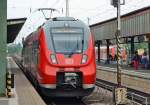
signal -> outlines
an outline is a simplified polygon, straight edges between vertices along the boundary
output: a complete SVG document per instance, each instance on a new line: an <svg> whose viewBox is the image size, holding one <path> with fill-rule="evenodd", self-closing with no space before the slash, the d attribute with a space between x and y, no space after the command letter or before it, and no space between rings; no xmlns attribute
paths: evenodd
<svg viewBox="0 0 150 105"><path fill-rule="evenodd" d="M113 0L111 0L111 5L115 6L113 7L118 7L118 1L118 0ZM122 0L122 1L119 0L121 2L120 3L120 5L125 5L125 0Z"/></svg>
<svg viewBox="0 0 150 105"><path fill-rule="evenodd" d="M118 3L118 0L111 0L111 5L114 5L112 6L117 7Z"/></svg>

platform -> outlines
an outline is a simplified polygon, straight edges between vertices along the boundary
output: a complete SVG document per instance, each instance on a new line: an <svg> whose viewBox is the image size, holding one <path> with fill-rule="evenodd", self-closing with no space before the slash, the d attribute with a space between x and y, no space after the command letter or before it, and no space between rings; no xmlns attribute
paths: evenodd
<svg viewBox="0 0 150 105"><path fill-rule="evenodd" d="M142 72L140 71L146 71L144 70L137 70L137 71L129 69L129 70L126 68L127 69L123 68L122 71L122 76L121 81L122 79L122 85L137 90L150 94L150 73ZM108 81L113 83L117 83L117 77L116 79L117 69L114 67L109 67L98 65L97 66L97 78Z"/></svg>
<svg viewBox="0 0 150 105"><path fill-rule="evenodd" d="M137 71L136 69L135 71L134 67L124 64L122 64L122 68L123 70L127 70L139 72L146 73L150 73L150 69L148 68L142 68L142 65L140 63ZM97 65L100 66L114 68L116 68L117 64L109 63L111 64L105 64L104 62L98 63L97 61Z"/></svg>
<svg viewBox="0 0 150 105"><path fill-rule="evenodd" d="M44 102L36 91L31 84L27 79L22 72L18 67L11 57L7 57L8 62L7 67L7 69L11 71L11 72L15 74L15 86L13 90L14 96L13 94L12 98L0 98L0 105L46 105L45 102Z"/></svg>

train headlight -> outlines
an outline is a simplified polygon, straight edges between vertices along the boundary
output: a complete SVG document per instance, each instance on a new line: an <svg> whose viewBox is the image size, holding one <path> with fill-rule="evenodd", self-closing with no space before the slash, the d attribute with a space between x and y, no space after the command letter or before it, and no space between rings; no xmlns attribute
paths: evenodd
<svg viewBox="0 0 150 105"><path fill-rule="evenodd" d="M88 58L88 56L84 54L82 58L82 64L86 63Z"/></svg>
<svg viewBox="0 0 150 105"><path fill-rule="evenodd" d="M50 56L51 58L52 63L57 64L56 56L53 54Z"/></svg>

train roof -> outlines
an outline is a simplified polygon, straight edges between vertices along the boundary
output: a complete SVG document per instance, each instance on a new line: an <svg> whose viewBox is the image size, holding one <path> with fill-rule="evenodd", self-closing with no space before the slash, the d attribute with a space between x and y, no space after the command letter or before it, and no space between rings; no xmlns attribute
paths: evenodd
<svg viewBox="0 0 150 105"><path fill-rule="evenodd" d="M64 25L62 26L66 25L67 28L69 26L74 27L83 27L88 28L88 27L85 23L78 19L76 19L72 17L56 17L54 18L53 18L44 23L44 26L54 27L58 27Z"/></svg>
<svg viewBox="0 0 150 105"><path fill-rule="evenodd" d="M72 17L56 17L51 19L54 21L76 21L76 19Z"/></svg>

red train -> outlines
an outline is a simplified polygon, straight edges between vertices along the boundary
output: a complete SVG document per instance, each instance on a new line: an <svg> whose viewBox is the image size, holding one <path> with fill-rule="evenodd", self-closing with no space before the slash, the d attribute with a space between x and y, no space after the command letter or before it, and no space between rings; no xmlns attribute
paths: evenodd
<svg viewBox="0 0 150 105"><path fill-rule="evenodd" d="M54 18L47 21L34 32L29 35L23 42L23 47L22 54L23 62L22 62L25 69L25 73L29 75L30 75L31 78L36 87L41 90L42 93L47 96L57 97L82 97L88 95L94 90L96 78L96 68L95 55L93 35L90 32L90 31L89 27L85 25L82 21L69 17L56 17L58 18Z"/></svg>

